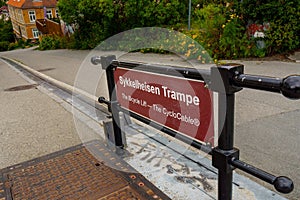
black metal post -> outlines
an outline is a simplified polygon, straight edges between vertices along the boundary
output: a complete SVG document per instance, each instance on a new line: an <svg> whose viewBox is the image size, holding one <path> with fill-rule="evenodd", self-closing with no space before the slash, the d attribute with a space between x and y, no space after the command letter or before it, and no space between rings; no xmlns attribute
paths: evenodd
<svg viewBox="0 0 300 200"><path fill-rule="evenodd" d="M230 160L233 158L239 158L239 150L233 147L234 137L234 111L235 97L234 93L240 91L241 88L232 86L232 80L234 76L238 74L243 73L243 66L240 65L236 66L226 66L216 67L212 68L211 88L214 92L218 92L219 100L218 98L219 110L219 118L218 120L219 128L218 132L220 133L218 140L218 146L212 150L212 165L218 169L218 199L223 200L232 200L232 184L233 172L234 168L230 164Z"/></svg>
<svg viewBox="0 0 300 200"><path fill-rule="evenodd" d="M116 67L115 65L112 65L112 61L116 59L116 57L114 56L102 56L101 58L101 62L102 68L106 70L106 74L110 100L109 102L105 102L105 100L99 98L99 102L104 103L108 103L109 105L109 110L112 114L112 120L114 136L114 140L116 147L123 148L124 148L124 143L122 137L122 131L120 127L119 105L116 98L115 84L114 75L114 71Z"/></svg>
<svg viewBox="0 0 300 200"><path fill-rule="evenodd" d="M221 131L221 133L218 140L218 147L223 150L232 150L233 148L234 134L234 119L235 95L234 93L230 94L225 94L219 93L219 111L223 112L219 116L219 117L223 117L225 112L225 119L219 119L220 122L224 121L223 128L219 131Z"/></svg>
<svg viewBox="0 0 300 200"><path fill-rule="evenodd" d="M234 134L233 130L234 126L233 127L234 117L234 105L235 95L233 94L220 94L219 92L219 108L222 113L225 109L225 119L223 127L222 129L221 127L221 133L218 140L218 153L220 153L225 154L232 151L233 149L233 144ZM219 168L218 175L218 183L219 195L218 199L230 200L232 197L232 184L233 168L232 170L230 166L228 166L227 159L223 160L225 159L216 158L220 160L216 162L223 162L223 167ZM219 122L220 121L224 120L224 119L219 119ZM223 100L225 97L225 103ZM218 116L222 117L222 115Z"/></svg>

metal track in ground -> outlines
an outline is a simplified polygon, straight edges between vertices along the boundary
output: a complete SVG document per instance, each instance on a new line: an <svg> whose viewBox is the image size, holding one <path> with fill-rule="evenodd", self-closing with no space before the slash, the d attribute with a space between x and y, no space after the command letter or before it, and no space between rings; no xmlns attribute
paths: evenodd
<svg viewBox="0 0 300 200"><path fill-rule="evenodd" d="M106 110L108 109L104 107L97 102L79 93L76 93L76 91L70 90L63 87L57 84L50 82L39 77L30 72L25 69L19 64L13 60L2 57L1 58L1 59L8 63L23 74L26 77L32 80L44 88L70 104L74 107L82 112L91 118L98 122L102 122L102 120L104 120L111 114Z"/></svg>

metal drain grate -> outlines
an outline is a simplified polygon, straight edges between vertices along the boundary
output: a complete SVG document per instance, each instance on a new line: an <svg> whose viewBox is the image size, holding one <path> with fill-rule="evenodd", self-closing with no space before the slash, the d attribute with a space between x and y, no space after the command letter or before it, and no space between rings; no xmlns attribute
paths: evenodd
<svg viewBox="0 0 300 200"><path fill-rule="evenodd" d="M130 167L119 158L111 152L103 148L103 144L98 141L94 141L86 145L80 145L58 152L48 155L10 167L1 170L0 189L0 200L6 200L11 199L15 200L34 199L90 199L108 200L115 199L170 199L141 175L137 173L128 173L107 167L105 162L115 162L118 166L131 171ZM104 159L95 158L94 154ZM92 148L93 154L89 153Z"/></svg>

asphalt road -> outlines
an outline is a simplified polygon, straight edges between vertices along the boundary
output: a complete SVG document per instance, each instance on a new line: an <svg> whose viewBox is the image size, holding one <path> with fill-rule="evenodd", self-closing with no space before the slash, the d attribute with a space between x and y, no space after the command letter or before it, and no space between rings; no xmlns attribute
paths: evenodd
<svg viewBox="0 0 300 200"><path fill-rule="evenodd" d="M265 92L246 89L236 94L235 131L235 146L240 149L240 159L269 172L278 175L284 175L289 177L294 181L295 187L294 191L290 194L284 196L290 199L300 199L300 125L299 121L300 117L300 100L296 101L290 100L278 94L273 94ZM55 51L38 51L30 49L1 53L0 56L6 56L18 60L27 65L51 77L71 85L77 84L83 79L78 79L78 72L84 67L91 69L90 74L83 74L87 78L83 84L84 89L93 88L95 84L89 80L94 80L94 76L100 78L97 88L87 92L98 95L106 95L106 90L103 78L103 71L96 66L89 64L90 56L90 51L53 50ZM300 63L290 62L268 61L233 61L245 65L245 73L280 77L284 77L291 74L300 74ZM125 59L167 64L184 64L180 58L167 55L159 55L134 53L122 56L121 59ZM272 189L273 187L258 180L254 179L260 183Z"/></svg>

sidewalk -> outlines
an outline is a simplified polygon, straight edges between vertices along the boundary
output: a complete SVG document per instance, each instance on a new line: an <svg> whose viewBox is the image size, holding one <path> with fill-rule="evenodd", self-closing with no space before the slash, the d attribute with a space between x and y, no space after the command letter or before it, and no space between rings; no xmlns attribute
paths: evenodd
<svg viewBox="0 0 300 200"><path fill-rule="evenodd" d="M0 64L0 97L1 101L0 108L0 128L1 132L0 147L0 168L2 168L57 151L81 143L80 139L75 132L76 130L73 124L73 118L71 114L65 110L56 102L51 99L48 95L41 92L33 87L32 89L15 91L4 91L17 86L36 84L33 81L29 82L20 77L21 76L1 61ZM82 124L83 128L86 125Z"/></svg>
<svg viewBox="0 0 300 200"><path fill-rule="evenodd" d="M274 167L269 163L274 163L274 159L278 158L276 154L266 156L271 156L274 158L266 160L266 159L262 157L265 150L261 149L259 146L263 142L263 146L267 145L272 146L274 142L280 145L273 145L279 147L283 144L281 140L264 143L260 138L259 140L260 131L254 130L257 119L268 119L261 123L262 129L268 121L273 119L282 113L294 113L295 121L298 117L296 111L299 107L299 103L296 102L286 101L281 97L271 95L272 99L276 105L272 105L270 102L264 103L266 99L270 99L269 95L262 93L258 96L254 91L244 91L237 95L237 110L253 110L254 108L258 110L266 109L266 112L240 112L237 113L237 135L236 140L239 148L243 148L241 152L245 159L253 159L252 164L256 165L258 163L267 171L266 166L272 168ZM32 54L31 50L22 54L5 53L8 55L19 60L26 64L31 62L30 66L54 78L65 80L70 83L75 79L74 75L81 63L80 59L87 55L89 52L74 52L59 50L60 51L38 52L34 58L30 57ZM293 73L299 73L299 66L295 65L295 63L284 63L284 65L286 72L282 73L282 67L280 62L270 62L266 63L253 61L254 62L243 62L246 66L246 72L250 73L267 74L281 77ZM135 162L140 162L148 154L138 155L137 160L132 159L132 165ZM292 121L288 123L292 125L291 129L296 133L299 129L295 126L296 120L294 126ZM258 145L258 148L249 146L249 141L254 141L260 141L256 143L254 142L250 145ZM137 152L142 147L134 145L133 151ZM279 152L281 153L280 157L288 155L286 152ZM283 171L279 174L275 169L274 173L281 175L286 175ZM270 127L270 134L274 128L278 131L278 127ZM144 138L140 138L146 145L148 141ZM295 137L292 140L297 143L298 139L296 134ZM291 155L291 160L294 159L292 155L298 156L297 152ZM195 192L193 188L191 191L187 190L187 193ZM281 131L285 131L288 127L284 127ZM250 134L246 130L253 129ZM245 185L245 189L253 186ZM252 151L255 149L262 154ZM173 60L169 59L170 62L177 62ZM53 59L56 65L53 65L52 61ZM257 199L268 199L266 197ZM135 56L130 57L131 59L137 57ZM283 163L278 163L278 165L283 165ZM147 176L152 176L150 172ZM248 183L252 181L244 180ZM184 186L180 183L180 188ZM271 200L275 197L271 195ZM139 58L145 61L145 58ZM292 144L289 141L287 145ZM265 70L271 68L273 70ZM276 153L275 149L272 153ZM264 164L260 162L264 160ZM267 192L265 194L273 194ZM255 187L258 187L254 182ZM147 169L140 168L147 171ZM250 191L243 191L247 193ZM134 136L139 133L135 133ZM243 187L241 183L240 187ZM165 188L168 188L168 184ZM287 139L289 139L283 135Z"/></svg>
<svg viewBox="0 0 300 200"><path fill-rule="evenodd" d="M0 65L0 117L1 121L0 126L0 196L0 200L49 199L97 199L101 200L110 199L169 199L168 197L121 159L106 148L103 139L103 129L96 128L97 132L90 127L101 126L82 114L72 110L71 105L56 96L52 93L20 73L12 69L1 60ZM74 125L75 116L79 118Z"/></svg>

